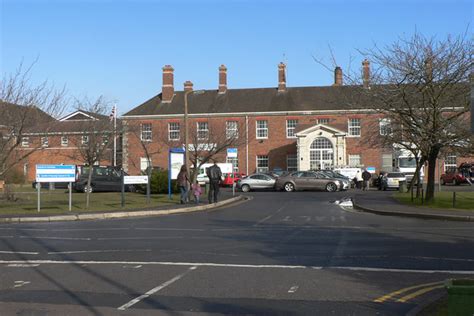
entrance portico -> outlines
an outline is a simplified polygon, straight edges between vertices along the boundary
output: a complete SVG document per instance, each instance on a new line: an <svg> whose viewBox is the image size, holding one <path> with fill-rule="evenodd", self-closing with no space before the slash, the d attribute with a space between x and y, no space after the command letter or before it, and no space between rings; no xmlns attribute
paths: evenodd
<svg viewBox="0 0 474 316"><path fill-rule="evenodd" d="M334 167L342 166L346 165L346 146L345 141L346 133L334 128L322 124L318 124L302 130L296 133L297 141L297 153L298 169L303 171L307 170L330 169Z"/></svg>

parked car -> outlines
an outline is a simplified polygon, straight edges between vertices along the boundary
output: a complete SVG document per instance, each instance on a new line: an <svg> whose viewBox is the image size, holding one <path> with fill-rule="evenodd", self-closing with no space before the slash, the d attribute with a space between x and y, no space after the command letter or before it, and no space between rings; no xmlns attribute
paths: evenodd
<svg viewBox="0 0 474 316"><path fill-rule="evenodd" d="M237 187L243 191L244 192L248 192L252 190L259 189L273 189L275 185L276 180L277 179L269 175L261 173L256 173L258 174L253 174L248 176L248 177L242 179L237 182Z"/></svg>
<svg viewBox="0 0 474 316"><path fill-rule="evenodd" d="M324 190L330 192L338 191L342 189L344 185L342 179L331 178L319 173L311 171L297 171L287 175L279 177L276 182L275 186L277 190L284 190L288 192L299 190Z"/></svg>
<svg viewBox="0 0 474 316"><path fill-rule="evenodd" d="M392 188L398 189L401 183L407 181L406 177L404 173L395 172L391 172L386 174L386 175L382 177L382 189L385 190Z"/></svg>
<svg viewBox="0 0 474 316"><path fill-rule="evenodd" d="M90 167L86 166L78 166L79 175L77 180L73 186L74 190L80 192L84 192L84 193L88 191L93 192L120 192L122 187L121 172L119 168L110 166L93 166L92 171L91 186L89 189L87 186L87 182L90 170ZM125 185L125 191L134 192L135 190L134 185Z"/></svg>
<svg viewBox="0 0 474 316"><path fill-rule="evenodd" d="M341 174L332 170L322 170L318 171L315 171L328 177L329 178L333 178L341 180L343 182L343 186L341 190L348 190L351 186L351 179L348 178L348 177Z"/></svg>
<svg viewBox="0 0 474 316"><path fill-rule="evenodd" d="M441 185L450 184L458 185L466 183L470 183L467 177L462 173L458 171L460 170L451 170L441 175L440 179Z"/></svg>
<svg viewBox="0 0 474 316"><path fill-rule="evenodd" d="M223 174L224 179L221 184L223 186L232 186L234 182L235 183L236 183L240 180L246 177L247 176L243 173L236 172L238 173L231 173Z"/></svg>

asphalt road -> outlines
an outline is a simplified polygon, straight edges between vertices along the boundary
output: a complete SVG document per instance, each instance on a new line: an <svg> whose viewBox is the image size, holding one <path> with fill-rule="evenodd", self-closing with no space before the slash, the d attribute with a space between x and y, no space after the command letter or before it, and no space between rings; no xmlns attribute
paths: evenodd
<svg viewBox="0 0 474 316"><path fill-rule="evenodd" d="M351 194L346 192L329 193L319 192L257 192L247 194L254 198L249 201L208 212L147 218L101 221L0 225L0 315L198 315L221 314L244 315L404 315L441 292L442 281L451 277L474 277L474 225L469 223L389 217L357 212L333 202Z"/></svg>

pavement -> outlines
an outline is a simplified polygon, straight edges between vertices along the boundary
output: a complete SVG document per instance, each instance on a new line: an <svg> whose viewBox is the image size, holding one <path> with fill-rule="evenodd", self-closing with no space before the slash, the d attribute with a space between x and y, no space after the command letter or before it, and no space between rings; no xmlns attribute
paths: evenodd
<svg viewBox="0 0 474 316"><path fill-rule="evenodd" d="M353 195L352 200L354 209L361 211L382 215L408 217L427 219L447 220L452 221L461 221L474 222L474 210L450 210L426 207L417 207L405 205L400 203L392 197L393 192L385 191L372 190L366 191L352 191Z"/></svg>

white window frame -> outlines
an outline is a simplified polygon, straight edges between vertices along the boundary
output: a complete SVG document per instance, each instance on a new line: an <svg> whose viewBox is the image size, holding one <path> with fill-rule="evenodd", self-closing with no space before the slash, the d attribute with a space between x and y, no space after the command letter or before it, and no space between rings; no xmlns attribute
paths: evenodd
<svg viewBox="0 0 474 316"><path fill-rule="evenodd" d="M238 157L226 157L226 163L231 163L233 167L233 171L237 173L238 171L239 173L239 164Z"/></svg>
<svg viewBox="0 0 474 316"><path fill-rule="evenodd" d="M349 118L348 121L348 137L360 137L361 135L361 119L359 118ZM358 125L353 123L357 123L358 121Z"/></svg>
<svg viewBox="0 0 474 316"><path fill-rule="evenodd" d="M197 135L197 139L200 140L207 140L209 137L209 123L207 122L196 122Z"/></svg>
<svg viewBox="0 0 474 316"><path fill-rule="evenodd" d="M180 123L178 122L169 122L168 125L168 138L171 142L172 141L180 140Z"/></svg>
<svg viewBox="0 0 474 316"><path fill-rule="evenodd" d="M68 147L68 137L66 136L61 136L61 146L64 147Z"/></svg>
<svg viewBox="0 0 474 316"><path fill-rule="evenodd" d="M238 126L238 122L234 120L230 120L232 121L226 121L226 138L229 139L238 139L239 135Z"/></svg>
<svg viewBox="0 0 474 316"><path fill-rule="evenodd" d="M151 142L152 140L152 124L150 123L142 123L141 126L141 133L140 137L141 141L146 142Z"/></svg>
<svg viewBox="0 0 474 316"><path fill-rule="evenodd" d="M329 118L319 118L318 120L318 124L322 124L324 125L329 124L330 120Z"/></svg>
<svg viewBox="0 0 474 316"><path fill-rule="evenodd" d="M362 162L361 155L359 154L349 154L348 157L348 165L351 167L360 167L361 165L361 160ZM355 159L358 163L352 163Z"/></svg>
<svg viewBox="0 0 474 316"><path fill-rule="evenodd" d="M258 173L267 172L269 171L269 159L268 155L257 155L256 158L256 170ZM266 166L260 166L260 163L266 161Z"/></svg>
<svg viewBox="0 0 474 316"><path fill-rule="evenodd" d="M296 138L295 130L298 123L298 120L296 119L287 119L286 122L286 137L289 138Z"/></svg>
<svg viewBox="0 0 474 316"><path fill-rule="evenodd" d="M81 138L81 144L84 145L88 145L89 143L89 136L87 135L82 135Z"/></svg>
<svg viewBox="0 0 474 316"><path fill-rule="evenodd" d="M291 172L293 171L297 171L298 169L298 159L297 154L288 154L287 157L287 171ZM294 163L290 163L291 160Z"/></svg>
<svg viewBox="0 0 474 316"><path fill-rule="evenodd" d="M266 120L257 120L256 123L256 139L268 139L268 121ZM261 135L263 136L258 136Z"/></svg>
<svg viewBox="0 0 474 316"><path fill-rule="evenodd" d="M391 126L391 120L386 118L383 118L379 119L379 134L382 136L392 135Z"/></svg>
<svg viewBox="0 0 474 316"><path fill-rule="evenodd" d="M22 137L21 144L22 147L29 147L29 137Z"/></svg>
<svg viewBox="0 0 474 316"><path fill-rule="evenodd" d="M41 147L49 147L49 141L48 136L45 136L41 137Z"/></svg>
<svg viewBox="0 0 474 316"><path fill-rule="evenodd" d="M446 172L448 170L456 169L457 167L457 155L452 154L445 156L444 165L444 172ZM452 160L454 156L454 163L452 163Z"/></svg>

